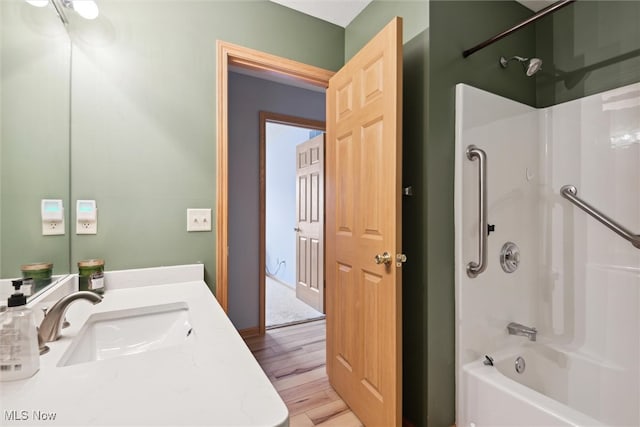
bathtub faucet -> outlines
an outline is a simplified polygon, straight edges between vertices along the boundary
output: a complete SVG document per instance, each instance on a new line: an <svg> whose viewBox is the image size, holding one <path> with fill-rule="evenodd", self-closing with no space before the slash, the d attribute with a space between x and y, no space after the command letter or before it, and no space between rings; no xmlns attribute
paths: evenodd
<svg viewBox="0 0 640 427"><path fill-rule="evenodd" d="M511 335L523 336L527 337L531 341L536 341L537 332L536 328L530 327L525 326L514 322L512 322L507 325L508 333Z"/></svg>

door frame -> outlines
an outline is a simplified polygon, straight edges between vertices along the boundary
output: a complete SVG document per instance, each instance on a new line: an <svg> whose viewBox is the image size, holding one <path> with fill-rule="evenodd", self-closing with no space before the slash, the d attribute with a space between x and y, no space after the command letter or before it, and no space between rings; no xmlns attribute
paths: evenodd
<svg viewBox="0 0 640 427"><path fill-rule="evenodd" d="M326 123L323 121L312 120L299 117L275 113L263 111L260 111L259 115L260 125L259 160L259 175L260 183L259 206L259 317L258 331L259 335L264 335L266 328L266 301L265 297L266 293L266 194L266 126L267 122L287 125L323 131L326 132Z"/></svg>
<svg viewBox="0 0 640 427"><path fill-rule="evenodd" d="M228 75L230 66L235 66L263 73L274 75L296 82L302 82L327 89L329 80L334 72L285 58L226 42L219 39L216 44L217 67L216 84L216 105L217 109L216 120L217 137L216 156L216 288L216 297L225 312L228 312L228 164ZM256 333L265 333L256 329Z"/></svg>

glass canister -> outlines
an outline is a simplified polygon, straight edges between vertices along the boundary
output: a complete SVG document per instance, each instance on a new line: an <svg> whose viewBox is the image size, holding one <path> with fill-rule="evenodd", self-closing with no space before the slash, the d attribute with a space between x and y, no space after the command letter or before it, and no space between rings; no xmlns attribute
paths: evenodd
<svg viewBox="0 0 640 427"><path fill-rule="evenodd" d="M47 262L37 262L39 263L34 263L22 265L21 270L23 279L29 278L33 279L33 288L30 294L34 294L49 285L52 281L53 263Z"/></svg>
<svg viewBox="0 0 640 427"><path fill-rule="evenodd" d="M78 262L79 278L79 291L91 291L99 294L103 294L105 289L104 282L104 260L100 259L91 259Z"/></svg>

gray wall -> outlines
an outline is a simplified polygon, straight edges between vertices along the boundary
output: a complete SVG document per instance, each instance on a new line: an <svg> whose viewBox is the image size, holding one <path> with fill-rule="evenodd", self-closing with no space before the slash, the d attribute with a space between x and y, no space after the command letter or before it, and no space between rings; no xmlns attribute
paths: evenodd
<svg viewBox="0 0 640 427"><path fill-rule="evenodd" d="M259 244L259 111L265 111L324 121L325 117L325 94L230 72L229 80L229 236L228 274L229 316L237 329L244 329L258 326L259 295L258 290L259 270L258 266Z"/></svg>

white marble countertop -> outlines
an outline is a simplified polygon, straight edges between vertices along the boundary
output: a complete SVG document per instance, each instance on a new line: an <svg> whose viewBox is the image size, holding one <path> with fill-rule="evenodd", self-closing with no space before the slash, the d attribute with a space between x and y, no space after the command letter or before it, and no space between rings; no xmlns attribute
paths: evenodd
<svg viewBox="0 0 640 427"><path fill-rule="evenodd" d="M71 323L57 342L49 343L50 351L41 357L41 370L30 379L0 383L0 425L155 425L264 426L288 426L288 410L218 303L202 280L187 282L150 286L108 288L102 303L93 305L85 301L77 301L69 306L66 317ZM184 301L188 306L194 337L187 344L104 360L59 367L58 363L75 336L91 314ZM49 420L37 420L40 414L50 414Z"/></svg>

